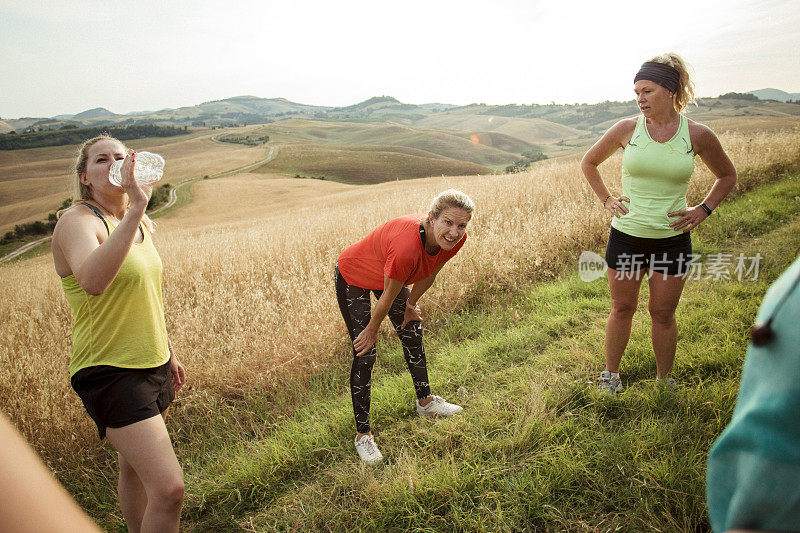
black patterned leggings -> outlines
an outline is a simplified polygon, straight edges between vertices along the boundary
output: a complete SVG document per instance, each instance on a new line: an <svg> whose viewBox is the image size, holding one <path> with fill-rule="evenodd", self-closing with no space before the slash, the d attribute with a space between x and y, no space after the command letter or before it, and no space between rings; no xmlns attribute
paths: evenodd
<svg viewBox="0 0 800 533"><path fill-rule="evenodd" d="M407 300L411 291L404 286L391 305L388 315L401 342L405 359L415 387L417 398L422 399L430 396L426 360L422 339L422 324L417 321L411 322L401 329ZM376 349L374 344L367 353L359 357L355 357L355 348L353 352L354 358L351 369L350 380L351 394L357 430L360 434L370 432L370 421L369 417L372 368L376 359ZM371 318L370 290L347 284L337 268L335 272L337 300L351 339L354 340L367 326ZM383 290L372 290L376 298L380 298Z"/></svg>

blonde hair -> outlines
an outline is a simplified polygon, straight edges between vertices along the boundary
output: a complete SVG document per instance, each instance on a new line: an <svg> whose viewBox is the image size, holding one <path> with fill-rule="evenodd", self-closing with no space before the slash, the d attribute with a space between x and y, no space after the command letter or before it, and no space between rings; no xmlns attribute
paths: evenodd
<svg viewBox="0 0 800 533"><path fill-rule="evenodd" d="M655 62L668 65L676 69L679 73L679 85L677 90L673 96L673 103L675 110L679 113L683 112L689 103L697 105L695 100L694 85L689 73L689 65L677 54L673 52L663 54L659 55L649 60L651 62Z"/></svg>
<svg viewBox="0 0 800 533"><path fill-rule="evenodd" d="M473 201L469 196L462 192L451 188L441 193L435 197L430 207L429 212L435 219L439 217L444 210L450 207L458 208L467 212L471 215L475 206Z"/></svg>
<svg viewBox="0 0 800 533"><path fill-rule="evenodd" d="M88 152L91 147L98 142L103 141L111 141L120 144L127 156L131 151L120 140L106 133L101 134L86 140L79 147L73 169L73 173L74 184L73 189L72 204L68 207L57 212L58 218L65 212L77 205L83 204L91 201L95 201L93 197L91 187L81 182L80 174L86 172L88 157ZM155 223L145 214L142 219L145 225L151 233L155 230Z"/></svg>

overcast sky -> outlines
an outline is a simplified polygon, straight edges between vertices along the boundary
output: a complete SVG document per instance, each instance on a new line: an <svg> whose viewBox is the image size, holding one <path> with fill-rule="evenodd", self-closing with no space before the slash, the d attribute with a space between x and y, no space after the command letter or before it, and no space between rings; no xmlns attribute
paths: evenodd
<svg viewBox="0 0 800 533"><path fill-rule="evenodd" d="M379 1L235 1L222 8L222 2L167 0L133 2L0 0L0 118L73 114L99 106L117 113L177 107L246 94L262 97L282 97L301 103L336 106L349 105L377 95L391 95L406 103L586 103L632 99L632 79L641 62L665 50L679 52L694 67L697 90L700 97L772 87L800 93L800 0L675 0L655 2L496 0L479 2L439 0L392 2Z"/></svg>

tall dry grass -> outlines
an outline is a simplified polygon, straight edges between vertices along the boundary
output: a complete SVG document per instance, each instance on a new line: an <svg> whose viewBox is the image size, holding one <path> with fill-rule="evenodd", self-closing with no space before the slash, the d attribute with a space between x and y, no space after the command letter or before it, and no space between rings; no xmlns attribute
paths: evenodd
<svg viewBox="0 0 800 533"><path fill-rule="evenodd" d="M347 351L347 337L334 297L332 271L338 252L387 219L407 213L424 211L433 196L446 187L458 187L473 197L477 206L464 248L448 265L420 304L428 317L470 304L484 290L513 289L518 283L552 276L575 261L580 250L600 246L608 232L609 217L584 181L576 159L538 162L528 173L421 179L362 187L313 199L295 210L238 221L181 227L180 217L164 222L155 237L165 265L165 300L170 338L187 369L191 388L181 395L187 404L210 397L228 399L257 391L280 389L288 375L310 372ZM68 383L70 315L50 261L44 257L2 267L0 281L3 298L0 315L0 406L56 470L78 462L97 437ZM740 190L775 178L782 170L800 168L800 130L779 133L723 136L723 142L740 172ZM689 191L689 202L699 202L714 180L699 160ZM600 168L612 191L619 191L621 155L617 154Z"/></svg>

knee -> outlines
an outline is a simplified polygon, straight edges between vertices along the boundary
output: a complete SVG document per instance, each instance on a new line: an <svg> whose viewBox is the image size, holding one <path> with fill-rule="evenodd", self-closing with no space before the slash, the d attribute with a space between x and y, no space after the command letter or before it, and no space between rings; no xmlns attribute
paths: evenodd
<svg viewBox="0 0 800 533"><path fill-rule="evenodd" d="M362 386L370 382L372 369L376 359L376 354L373 347L367 354L360 356L355 356L353 362L350 375L350 380L351 386Z"/></svg>
<svg viewBox="0 0 800 533"><path fill-rule="evenodd" d="M409 356L413 356L418 357L422 354L424 354L423 340L421 335L410 335L401 338L401 344L404 350Z"/></svg>
<svg viewBox="0 0 800 533"><path fill-rule="evenodd" d="M634 314L636 309L636 303L614 300L612 302L611 317L617 320L623 320L628 321L632 320Z"/></svg>
<svg viewBox="0 0 800 533"><path fill-rule="evenodd" d="M377 354L373 346L367 353L361 356L354 356L353 369L372 371L371 370L376 360Z"/></svg>
<svg viewBox="0 0 800 533"><path fill-rule="evenodd" d="M421 322L414 321L407 324L405 328L401 328L398 326L395 328L397 335L403 346L422 346L423 330Z"/></svg>
<svg viewBox="0 0 800 533"><path fill-rule="evenodd" d="M675 309L669 308L665 309L650 306L649 311L653 323L665 327L672 326L675 322Z"/></svg>
<svg viewBox="0 0 800 533"><path fill-rule="evenodd" d="M185 488L182 471L178 471L176 474L167 479L161 481L152 491L149 495L149 502L165 510L174 511L179 510L182 506L185 493Z"/></svg>

